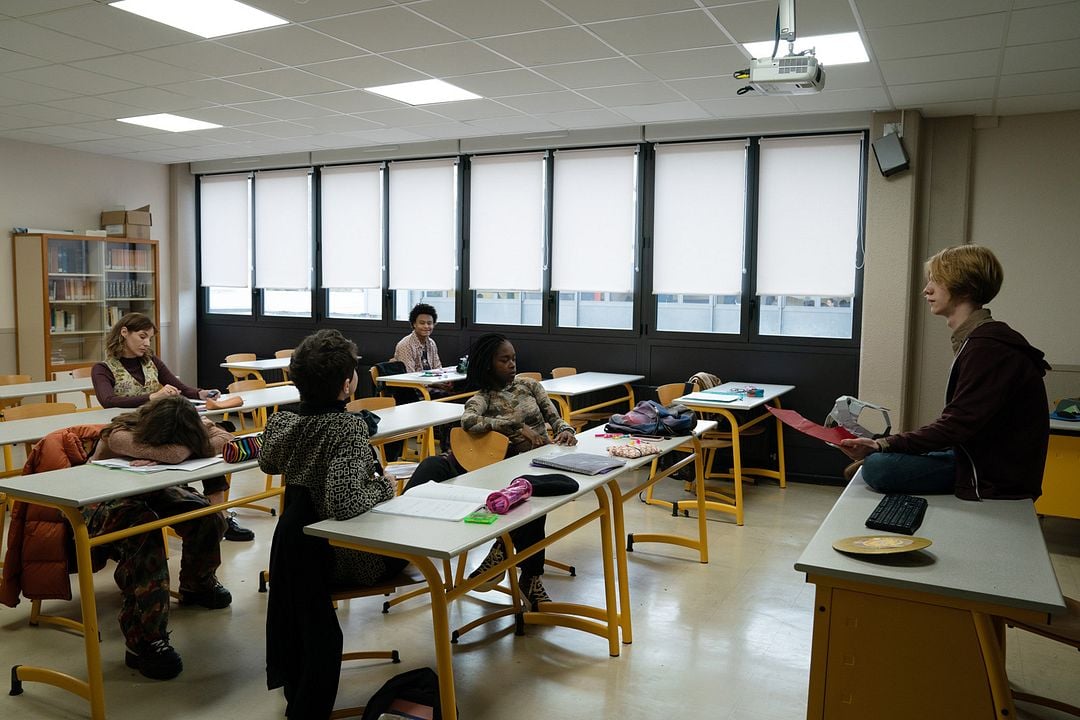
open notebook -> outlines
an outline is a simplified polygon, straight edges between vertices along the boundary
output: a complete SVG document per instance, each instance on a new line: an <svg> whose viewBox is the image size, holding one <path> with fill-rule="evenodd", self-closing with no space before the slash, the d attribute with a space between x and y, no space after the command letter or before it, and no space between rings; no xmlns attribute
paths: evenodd
<svg viewBox="0 0 1080 720"><path fill-rule="evenodd" d="M411 489L406 493L373 507L372 512L430 518L454 521L461 521L472 512L485 505L490 490L444 483L428 482Z"/></svg>
<svg viewBox="0 0 1080 720"><path fill-rule="evenodd" d="M589 475L597 475L625 465L626 461L612 456L583 453L567 453L555 456L534 458L530 464L534 466L556 469Z"/></svg>

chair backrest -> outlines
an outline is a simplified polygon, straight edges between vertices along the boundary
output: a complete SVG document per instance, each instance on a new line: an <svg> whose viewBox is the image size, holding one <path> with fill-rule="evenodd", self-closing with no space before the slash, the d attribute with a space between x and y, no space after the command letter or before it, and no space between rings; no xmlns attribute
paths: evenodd
<svg viewBox="0 0 1080 720"><path fill-rule="evenodd" d="M694 392L704 390L721 385L723 382L718 376L705 372L698 372L691 376L687 381L692 387Z"/></svg>
<svg viewBox="0 0 1080 720"><path fill-rule="evenodd" d="M0 385L22 384L32 382L32 377L28 375L10 374L12 375L0 375Z"/></svg>
<svg viewBox="0 0 1080 720"><path fill-rule="evenodd" d="M245 362L257 360L256 354L252 353L236 353L225 356L225 362L229 363L232 362Z"/></svg>
<svg viewBox="0 0 1080 720"><path fill-rule="evenodd" d="M658 387L656 391L660 404L667 406L671 404L677 398L686 394L687 383L670 383Z"/></svg>
<svg viewBox="0 0 1080 720"><path fill-rule="evenodd" d="M375 411L396 406L396 400L391 397L381 397L377 396L375 397L359 398L348 403L345 408L347 412L355 412L365 409L371 411Z"/></svg>
<svg viewBox="0 0 1080 720"><path fill-rule="evenodd" d="M228 368L228 371L235 381L240 381L251 378L258 379L263 377L258 371ZM253 353L236 353L225 356L225 363L238 362L247 362L256 360L257 356Z"/></svg>
<svg viewBox="0 0 1080 720"><path fill-rule="evenodd" d="M275 358L291 358L294 353L294 349L287 349L279 350L275 352Z"/></svg>
<svg viewBox="0 0 1080 720"><path fill-rule="evenodd" d="M227 389L229 393L233 393L266 388L267 386L265 380L259 379L249 379L245 380L239 380L228 385Z"/></svg>
<svg viewBox="0 0 1080 720"><path fill-rule="evenodd" d="M523 377L530 378L538 382L542 380L542 376L540 372L520 372L516 373L516 377Z"/></svg>
<svg viewBox="0 0 1080 720"><path fill-rule="evenodd" d="M71 374L73 378L86 378L91 376L92 372L92 366L86 366L74 369Z"/></svg>
<svg viewBox="0 0 1080 720"><path fill-rule="evenodd" d="M33 403L35 404L21 405L3 409L4 420L14 420L49 416L74 413L78 410L74 403Z"/></svg>
<svg viewBox="0 0 1080 720"><path fill-rule="evenodd" d="M450 445L454 458L465 470L470 471L484 467L505 458L509 442L509 437L495 431L490 431L482 435L472 435L460 427L453 427L450 432Z"/></svg>
<svg viewBox="0 0 1080 720"><path fill-rule="evenodd" d="M552 369L552 378L559 378L571 375L577 374L576 368L572 367L557 367Z"/></svg>

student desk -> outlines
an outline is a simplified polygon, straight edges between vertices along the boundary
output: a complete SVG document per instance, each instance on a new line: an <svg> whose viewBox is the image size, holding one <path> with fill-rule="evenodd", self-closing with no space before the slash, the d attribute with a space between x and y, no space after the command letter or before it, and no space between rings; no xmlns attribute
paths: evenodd
<svg viewBox="0 0 1080 720"><path fill-rule="evenodd" d="M886 555L845 555L831 548L835 540L858 535L886 535L866 528L863 524L882 496L866 487L857 473L794 566L816 587L807 720L979 719L1016 717L1005 671L1002 614L1035 623L1066 610L1031 501L984 500L976 503L942 495L931 495L924 520L916 535L934 542L924 551Z"/></svg>
<svg viewBox="0 0 1080 720"><path fill-rule="evenodd" d="M53 396L60 393L81 392L94 389L91 378L85 378L68 378L57 380L4 385L0 385L0 400L44 395Z"/></svg>
<svg viewBox="0 0 1080 720"><path fill-rule="evenodd" d="M765 411L740 423L733 411L744 412L760 408L767 404L780 407L779 397L794 389L792 385L783 385L737 382L729 382L712 389L716 391L739 394L739 399L728 402L701 400L701 393L694 393L694 398L685 395L674 401L698 412L723 416L727 423L732 445L734 498L729 502L708 501L708 508L734 514L738 526L744 525L742 478L744 473L777 479L781 488L786 488L785 459L783 437L783 423ZM777 469L742 468L740 433L760 423L767 422L771 419L775 422L777 442ZM737 391L748 387L760 388L764 394L759 397L751 397ZM706 479L712 477L707 466L704 471Z"/></svg>
<svg viewBox="0 0 1080 720"><path fill-rule="evenodd" d="M644 379L644 375L594 372L584 372L557 378L544 380L540 383L551 398L558 406L563 419L569 422L576 416L625 402L628 408L633 408L635 404L633 388L631 384ZM571 409L571 397L605 390L621 386L625 389L625 395L586 407L575 409Z"/></svg>
<svg viewBox="0 0 1080 720"><path fill-rule="evenodd" d="M1037 514L1080 519L1080 422L1050 419L1050 436L1042 487L1042 496L1034 503Z"/></svg>
<svg viewBox="0 0 1080 720"><path fill-rule="evenodd" d="M377 434L371 438L372 445L381 445L386 443L413 437L421 430L426 430L421 456L426 458L435 454L434 426L459 422L465 408L459 404L430 401L418 401L418 402L381 409L374 413L380 417Z"/></svg>
<svg viewBox="0 0 1080 720"><path fill-rule="evenodd" d="M101 465L88 464L66 469L0 480L0 491L13 499L55 508L66 517L74 532L87 680L82 680L53 669L17 665L13 668L11 694L22 694L22 681L40 682L56 686L80 696L89 701L91 719L98 720L106 718L98 621L90 549L125 537L155 530L182 521L217 513L224 509L280 495L280 487L109 534L90 537L81 511L83 507L105 501L122 498L257 467L257 459L231 464L217 463L195 471L168 470L147 473L110 469Z"/></svg>
<svg viewBox="0 0 1080 720"><path fill-rule="evenodd" d="M220 363L220 367L227 369L250 370L248 371L260 372L268 370L279 370L288 369L292 358L284 357L286 358L274 358L259 360L248 361L226 362Z"/></svg>
<svg viewBox="0 0 1080 720"><path fill-rule="evenodd" d="M377 379L378 383L391 387L406 387L414 389L421 393L424 400L432 400L429 389L433 385L456 382L465 380L466 375L458 372L454 369L444 369L439 370L389 375L380 375ZM476 393L469 391L438 398L439 403L469 397Z"/></svg>
<svg viewBox="0 0 1080 720"><path fill-rule="evenodd" d="M645 456L603 475L589 476L566 472L580 483L577 493L551 497L531 497L489 526L369 512L345 521L325 520L306 527L305 533L325 538L333 545L403 558L414 564L427 580L431 599L431 612L443 717L447 720L457 720L451 646L458 633L451 634L448 613L449 603L465 595L490 577L509 570L514 604L508 611L497 612L467 626L512 613L519 615L519 631L523 623L564 626L607 638L610 656L619 656L619 627L629 635L629 587L626 581L625 552L618 554L622 565L617 576L612 561L611 519L614 506L633 493L622 493L618 480L629 472L650 462L653 456ZM600 539L605 587L605 607L596 607L560 602L546 603L539 612L522 612L517 594L515 564L593 521L599 521ZM530 466L532 458L575 452L601 452L612 440L601 441L592 431L580 434L577 448L548 445L459 476L446 482L495 490L506 486L516 475L559 472ZM561 527L552 529L550 519L545 540L519 553L505 533L590 493L597 497L597 509L586 511ZM487 544L503 536L508 558L484 574L455 585L445 582L435 565ZM691 440L682 436L659 443L665 453ZM702 521L700 543L708 543Z"/></svg>

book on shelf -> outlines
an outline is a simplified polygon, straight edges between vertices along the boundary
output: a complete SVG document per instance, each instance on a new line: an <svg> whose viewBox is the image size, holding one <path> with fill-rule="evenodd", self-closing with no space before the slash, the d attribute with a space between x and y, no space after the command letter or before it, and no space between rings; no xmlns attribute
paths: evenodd
<svg viewBox="0 0 1080 720"><path fill-rule="evenodd" d="M444 483L428 482L413 488L406 493L373 507L372 512L456 521L461 521L472 512L485 505L490 490Z"/></svg>

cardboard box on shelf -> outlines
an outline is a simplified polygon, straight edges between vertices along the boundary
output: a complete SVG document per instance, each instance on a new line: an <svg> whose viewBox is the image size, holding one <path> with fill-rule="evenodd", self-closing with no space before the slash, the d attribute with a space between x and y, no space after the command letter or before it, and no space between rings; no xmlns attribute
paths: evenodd
<svg viewBox="0 0 1080 720"><path fill-rule="evenodd" d="M152 217L149 204L134 210L110 210L101 212L101 226L107 230L109 235L114 235L112 228L119 226L142 226L148 228L152 225ZM144 235L135 235L127 234L128 237L142 237L149 238L149 232L147 228Z"/></svg>

